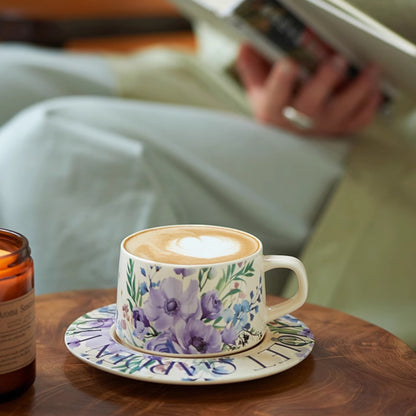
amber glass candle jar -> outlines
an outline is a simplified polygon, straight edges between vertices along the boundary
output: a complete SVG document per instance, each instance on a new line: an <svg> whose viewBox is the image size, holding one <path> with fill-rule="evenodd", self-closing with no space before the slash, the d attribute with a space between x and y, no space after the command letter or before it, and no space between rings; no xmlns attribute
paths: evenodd
<svg viewBox="0 0 416 416"><path fill-rule="evenodd" d="M13 397L30 387L35 378L35 322L34 299L34 280L33 265L28 240L22 235L12 231L0 229L0 401Z"/></svg>

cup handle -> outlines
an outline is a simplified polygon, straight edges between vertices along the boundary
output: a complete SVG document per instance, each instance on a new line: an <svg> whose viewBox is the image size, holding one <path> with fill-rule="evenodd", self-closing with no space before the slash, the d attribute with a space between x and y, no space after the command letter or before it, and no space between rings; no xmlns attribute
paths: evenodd
<svg viewBox="0 0 416 416"><path fill-rule="evenodd" d="M272 306L268 306L267 319L267 323L280 317L290 313L301 307L305 302L307 297L308 287L307 275L303 263L297 258L290 256L268 255L270 256L264 256L264 266L265 272L277 268L285 268L293 271L297 277L298 285L298 290L294 296L278 304Z"/></svg>

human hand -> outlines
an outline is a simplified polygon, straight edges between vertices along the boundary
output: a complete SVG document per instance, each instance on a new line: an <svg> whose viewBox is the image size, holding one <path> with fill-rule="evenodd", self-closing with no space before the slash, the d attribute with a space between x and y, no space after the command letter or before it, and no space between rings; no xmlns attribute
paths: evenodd
<svg viewBox="0 0 416 416"><path fill-rule="evenodd" d="M246 89L255 117L258 121L287 129L299 133L311 135L337 136L351 134L359 131L372 122L382 101L382 95L379 88L379 68L375 65L370 65L365 68L353 79L347 81L347 63L345 59L338 55L331 57L320 65L315 74L304 80L300 80L300 66L286 57L272 65L249 45L242 45L236 64L236 69ZM290 108L300 113L300 117L305 116L305 127L300 127L282 114Z"/></svg>

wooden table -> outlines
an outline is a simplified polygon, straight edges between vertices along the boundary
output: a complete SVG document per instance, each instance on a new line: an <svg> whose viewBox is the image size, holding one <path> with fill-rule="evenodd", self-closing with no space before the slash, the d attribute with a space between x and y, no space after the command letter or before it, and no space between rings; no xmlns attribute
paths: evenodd
<svg viewBox="0 0 416 416"><path fill-rule="evenodd" d="M338 311L307 304L294 314L309 326L316 338L316 344L311 355L292 369L266 378L233 384L202 386L184 386L159 384L127 379L101 371L81 362L66 349L63 339L66 328L78 317L91 310L115 302L115 290L95 290L43 295L36 298L38 330L37 347L37 377L34 385L20 397L0 405L0 415L17 416L30 415L55 416L76 415L145 415L160 416L235 415L266 416L327 415L410 416L416 414L416 354L403 342L391 334L376 326Z"/></svg>

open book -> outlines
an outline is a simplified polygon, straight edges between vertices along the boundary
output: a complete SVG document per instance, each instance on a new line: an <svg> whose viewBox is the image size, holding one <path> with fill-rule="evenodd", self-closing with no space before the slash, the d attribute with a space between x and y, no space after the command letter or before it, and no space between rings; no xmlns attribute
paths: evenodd
<svg viewBox="0 0 416 416"><path fill-rule="evenodd" d="M240 41L248 41L262 53L271 60L275 60L285 55L289 55L300 63L305 72L313 71L322 60L336 51L348 58L351 64L350 71L352 76L360 67L370 62L376 62L382 67L383 86L387 95L393 96L401 90L416 97L416 46L350 4L343 0L170 0L193 19L204 20L229 36Z"/></svg>

